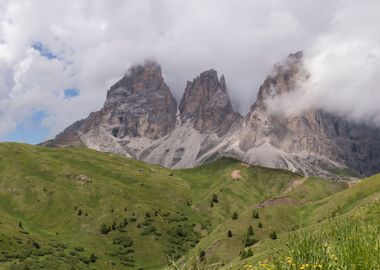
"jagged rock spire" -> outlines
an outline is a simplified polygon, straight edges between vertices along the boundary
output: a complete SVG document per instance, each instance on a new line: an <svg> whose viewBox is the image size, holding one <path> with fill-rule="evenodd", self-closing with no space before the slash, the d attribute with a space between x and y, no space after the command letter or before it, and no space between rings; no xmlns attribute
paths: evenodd
<svg viewBox="0 0 380 270"><path fill-rule="evenodd" d="M211 69L201 73L198 77L194 78L192 82L187 82L186 88L179 107L180 114L182 122L191 121L193 124L194 128L202 132L220 132L220 134L224 134L239 116L238 114L234 112L227 90L224 75L219 80L216 70Z"/></svg>

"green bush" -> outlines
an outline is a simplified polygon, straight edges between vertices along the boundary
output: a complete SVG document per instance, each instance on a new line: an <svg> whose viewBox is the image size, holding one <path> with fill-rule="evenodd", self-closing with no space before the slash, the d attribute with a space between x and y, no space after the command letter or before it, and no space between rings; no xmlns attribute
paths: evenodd
<svg viewBox="0 0 380 270"><path fill-rule="evenodd" d="M103 234L108 234L110 231L111 230L109 226L108 226L104 223L103 223L100 228L100 233Z"/></svg>
<svg viewBox="0 0 380 270"><path fill-rule="evenodd" d="M253 256L253 252L251 248L250 247L247 251L246 256L248 257L252 257Z"/></svg>
<svg viewBox="0 0 380 270"><path fill-rule="evenodd" d="M272 231L269 236L272 240L278 239L277 238L277 233L274 231Z"/></svg>

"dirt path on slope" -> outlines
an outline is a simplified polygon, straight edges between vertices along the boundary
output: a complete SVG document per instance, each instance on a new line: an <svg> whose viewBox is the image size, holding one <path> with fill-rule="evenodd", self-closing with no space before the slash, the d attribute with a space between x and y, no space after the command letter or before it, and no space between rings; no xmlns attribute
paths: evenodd
<svg viewBox="0 0 380 270"><path fill-rule="evenodd" d="M258 204L257 207L262 208L271 206L284 205L298 205L301 203L296 200L292 198L286 197L277 197L279 198L274 198L266 200L263 201Z"/></svg>
<svg viewBox="0 0 380 270"><path fill-rule="evenodd" d="M308 177L303 177L305 178L298 178L292 181L283 193L284 193L284 194L289 192L293 190L297 187L301 185Z"/></svg>

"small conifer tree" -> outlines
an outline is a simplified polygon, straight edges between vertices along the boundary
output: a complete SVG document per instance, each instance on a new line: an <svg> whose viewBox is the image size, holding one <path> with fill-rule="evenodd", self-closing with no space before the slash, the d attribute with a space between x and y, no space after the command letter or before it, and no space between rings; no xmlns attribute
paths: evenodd
<svg viewBox="0 0 380 270"><path fill-rule="evenodd" d="M249 235L253 236L254 235L254 231L252 226L251 224L248 228L248 235Z"/></svg>

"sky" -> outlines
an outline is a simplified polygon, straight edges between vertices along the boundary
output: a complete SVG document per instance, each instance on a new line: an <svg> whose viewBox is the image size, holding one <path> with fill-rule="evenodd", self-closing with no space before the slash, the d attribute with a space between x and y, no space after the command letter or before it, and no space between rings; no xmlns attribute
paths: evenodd
<svg viewBox="0 0 380 270"><path fill-rule="evenodd" d="M244 114L255 101L259 87L274 65L284 60L288 54L303 50L305 57L305 67L311 75L309 80L301 83L295 92L290 96L270 101L271 106L277 110L291 114L296 114L311 108L321 108L357 121L366 121L380 126L380 91L377 86L380 70L380 15L380 1L374 0L201 0L36 0L0 0L0 141L20 141L34 144L53 137L74 121L87 117L90 112L98 110L105 101L106 91L133 65L141 63L146 59L154 59L161 65L165 79L178 101L182 96L187 80L191 80L203 71L212 68L225 75L228 89L235 109Z"/></svg>

